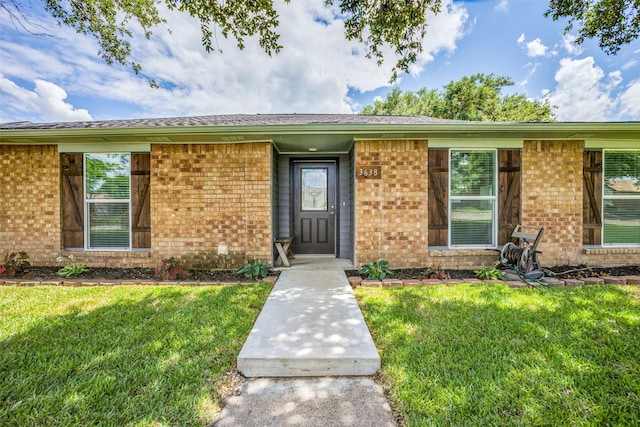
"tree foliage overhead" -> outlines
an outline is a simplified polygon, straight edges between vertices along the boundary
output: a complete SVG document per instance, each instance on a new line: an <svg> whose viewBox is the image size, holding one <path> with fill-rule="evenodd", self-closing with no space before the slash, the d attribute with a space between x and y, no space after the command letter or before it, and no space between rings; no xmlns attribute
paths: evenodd
<svg viewBox="0 0 640 427"><path fill-rule="evenodd" d="M448 119L479 121L547 122L556 120L548 100L531 100L522 94L502 96L501 92L502 88L514 85L513 81L509 78L491 74L487 75L480 73L445 85L442 91L432 89L422 88L415 92L409 91L403 92L399 87L394 87L386 96L385 100L377 100L371 105L366 106L362 109L361 114L370 115L417 115Z"/></svg>
<svg viewBox="0 0 640 427"><path fill-rule="evenodd" d="M359 41L366 47L366 56L382 63L384 59L383 50L386 45L394 50L398 58L393 68L392 80L396 79L399 72L407 72L410 65L416 62L422 50L427 27L427 13L439 14L441 10L441 0L324 0L325 6L333 9L337 17L343 19L346 39ZM41 0L46 9L59 23L96 39L100 47L99 55L109 64L116 62L131 67L137 74L142 68L131 60L131 42L134 36L131 25L136 24L141 27L146 38L151 38L154 27L166 22L158 8L162 0ZM202 44L208 52L217 50L216 37L218 32L226 38L233 37L239 48L244 48L246 38L256 36L261 47L269 56L280 51L278 28L280 22L273 0L163 0L169 10L187 13L199 20L202 34ZM551 0L546 15L555 19L568 19L567 32L577 24L579 36L576 42L581 43L587 38L597 38L602 48L608 53L616 53L621 46L638 38L640 34L640 0ZM24 11L31 6L31 0L0 0L0 11L8 14L16 26L28 30L31 23ZM292 0L281 0L288 4Z"/></svg>
<svg viewBox="0 0 640 427"><path fill-rule="evenodd" d="M423 41L427 26L427 12L439 13L442 0L324 0L326 7L335 7L335 11L344 22L346 39L359 41L365 45L367 57L383 63L383 46L390 46L399 57L392 72L394 80L399 72L406 72L411 64L415 62L423 48ZM60 24L68 26L80 33L94 36L100 47L99 55L109 64L116 62L132 68L137 74L141 69L140 65L131 61L132 23L136 23L143 29L145 38L150 38L154 27L166 22L160 14L157 0L43 0L46 9ZM169 10L187 13L199 20L202 34L202 44L208 53L219 49L215 40L218 32L225 38L234 37L239 48L244 49L246 38L256 36L261 47L269 55L280 52L279 35L276 31L279 25L279 16L274 7L274 0L163 0ZM23 12L30 0L0 0L0 10L6 12L19 27L27 28L28 19Z"/></svg>
<svg viewBox="0 0 640 427"><path fill-rule="evenodd" d="M554 20L563 19L568 19L568 23L565 29L565 34L577 25L578 36L576 43L581 44L586 39L597 39L600 47L608 54L616 54L623 44L627 44L636 39L640 36L640 0L550 0L550 6L544 16L551 16Z"/></svg>

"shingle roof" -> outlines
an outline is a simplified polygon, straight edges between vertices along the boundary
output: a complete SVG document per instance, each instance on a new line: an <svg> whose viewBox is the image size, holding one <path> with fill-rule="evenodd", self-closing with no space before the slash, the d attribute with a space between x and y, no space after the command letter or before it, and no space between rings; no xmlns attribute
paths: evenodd
<svg viewBox="0 0 640 427"><path fill-rule="evenodd" d="M237 114L233 115L218 115L182 117L120 120L68 122L37 123L27 122L16 122L0 124L0 130L37 130L56 129L125 128L189 127L208 126L254 126L277 125L304 125L367 124L439 124L468 123L461 121L440 119L422 116L375 116L351 114Z"/></svg>

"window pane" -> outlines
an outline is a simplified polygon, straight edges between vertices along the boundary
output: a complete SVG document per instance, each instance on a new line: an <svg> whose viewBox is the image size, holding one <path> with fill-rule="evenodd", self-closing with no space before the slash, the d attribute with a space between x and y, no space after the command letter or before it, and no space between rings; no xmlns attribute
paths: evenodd
<svg viewBox="0 0 640 427"><path fill-rule="evenodd" d="M89 248L129 248L130 243L129 228L129 207L128 203L98 203L89 203Z"/></svg>
<svg viewBox="0 0 640 427"><path fill-rule="evenodd" d="M326 211L328 206L327 197L328 170L325 168L321 169L301 169L301 207L303 211Z"/></svg>
<svg viewBox="0 0 640 427"><path fill-rule="evenodd" d="M640 151L605 151L604 168L605 195L640 195Z"/></svg>
<svg viewBox="0 0 640 427"><path fill-rule="evenodd" d="M493 232L494 200L451 200L451 246L494 246Z"/></svg>
<svg viewBox="0 0 640 427"><path fill-rule="evenodd" d="M494 196L495 192L494 175L495 177L495 151L451 151L451 196Z"/></svg>
<svg viewBox="0 0 640 427"><path fill-rule="evenodd" d="M603 244L640 244L640 199L604 199L603 238Z"/></svg>
<svg viewBox="0 0 640 427"><path fill-rule="evenodd" d="M87 154L85 162L86 166L86 195L87 199L129 199L130 154Z"/></svg>

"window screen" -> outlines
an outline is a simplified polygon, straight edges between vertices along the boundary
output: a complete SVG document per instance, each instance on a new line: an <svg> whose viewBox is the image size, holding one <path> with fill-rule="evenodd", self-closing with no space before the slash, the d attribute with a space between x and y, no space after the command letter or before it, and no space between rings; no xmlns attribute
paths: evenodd
<svg viewBox="0 0 640 427"><path fill-rule="evenodd" d="M621 246L640 245L640 150L620 151L604 150L603 195L603 245L617 245Z"/></svg>
<svg viewBox="0 0 640 427"><path fill-rule="evenodd" d="M85 241L88 249L127 249L131 247L130 218L130 154L85 154L85 204L87 224Z"/></svg>
<svg viewBox="0 0 640 427"><path fill-rule="evenodd" d="M496 150L450 150L450 190L449 229L450 236L449 241L451 247L495 247L497 238L496 225Z"/></svg>

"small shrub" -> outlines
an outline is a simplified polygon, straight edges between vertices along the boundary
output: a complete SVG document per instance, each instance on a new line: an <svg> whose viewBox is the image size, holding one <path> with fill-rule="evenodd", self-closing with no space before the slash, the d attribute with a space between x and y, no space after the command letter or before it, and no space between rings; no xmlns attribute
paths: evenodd
<svg viewBox="0 0 640 427"><path fill-rule="evenodd" d="M247 278L254 280L267 277L270 267L269 265L257 260L252 263L248 263L242 266L236 270L236 273L243 274Z"/></svg>
<svg viewBox="0 0 640 427"><path fill-rule="evenodd" d="M388 261L384 260L379 261L370 263L370 264L363 265L359 271L359 274L363 275L367 275L367 279L372 280L380 280L384 279L388 275L393 275L393 271L388 268Z"/></svg>
<svg viewBox="0 0 640 427"><path fill-rule="evenodd" d="M476 278L483 280L503 280L504 276L502 272L497 268L497 264L492 264L494 265L488 266L481 265L483 266L478 269L474 271Z"/></svg>
<svg viewBox="0 0 640 427"><path fill-rule="evenodd" d="M450 275L440 266L435 266L435 264L432 264L432 265L428 267L423 271L423 275L427 278L432 279L439 279L441 280L450 279Z"/></svg>
<svg viewBox="0 0 640 427"><path fill-rule="evenodd" d="M6 253L0 265L0 277L5 276L14 276L25 269L31 265L28 261L30 257L27 252L23 251L15 253L17 252Z"/></svg>
<svg viewBox="0 0 640 427"><path fill-rule="evenodd" d="M178 280L186 278L190 275L183 267L180 260L174 257L170 257L162 260L162 266L155 269L155 277L159 279L166 280Z"/></svg>
<svg viewBox="0 0 640 427"><path fill-rule="evenodd" d="M69 277L90 271L86 263L76 262L73 255L69 255L68 257L61 256L56 259L58 263L64 262L65 266L58 270L57 274L62 277Z"/></svg>

